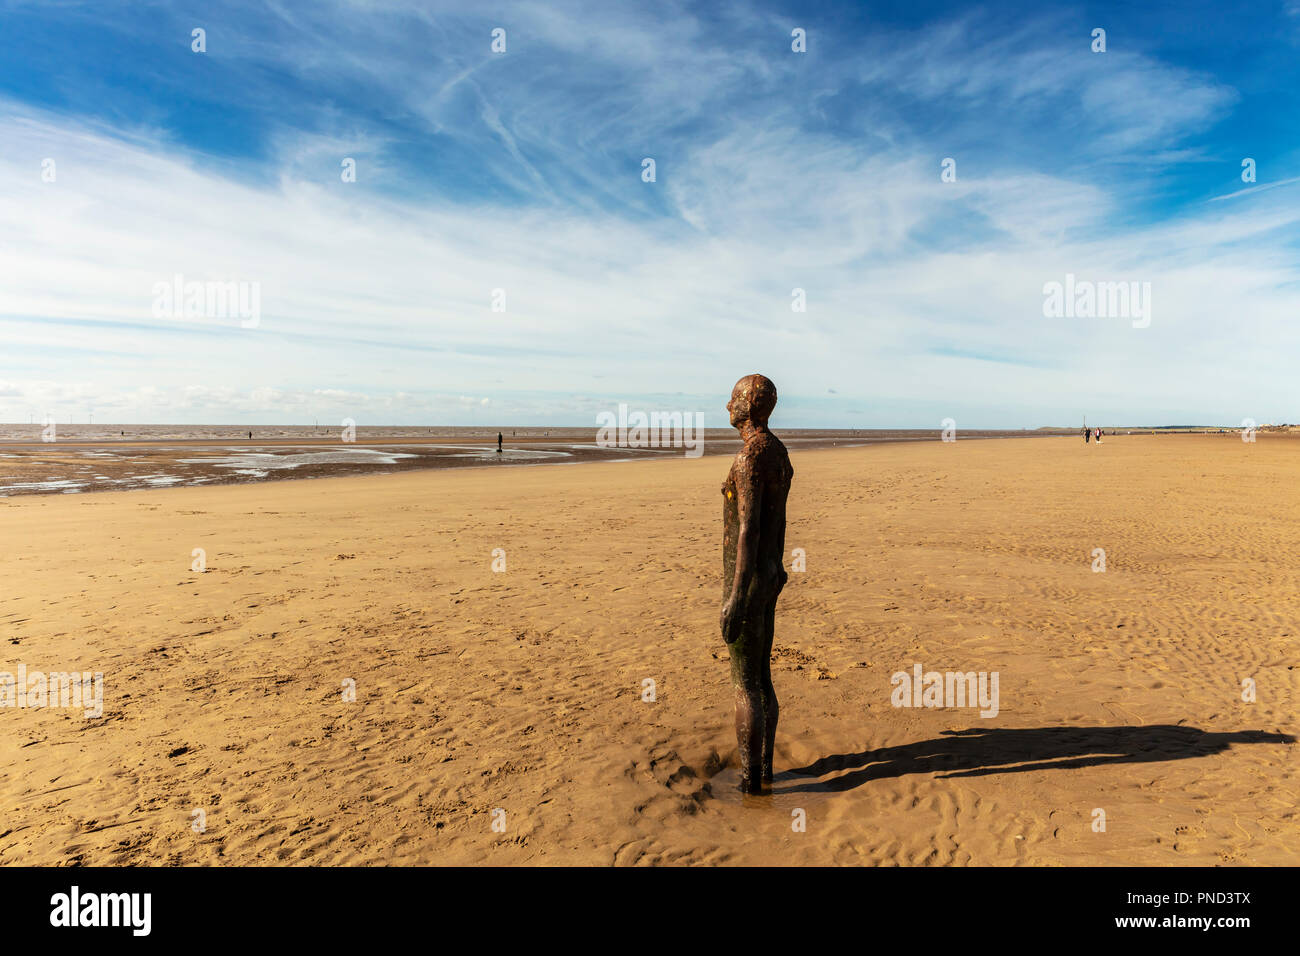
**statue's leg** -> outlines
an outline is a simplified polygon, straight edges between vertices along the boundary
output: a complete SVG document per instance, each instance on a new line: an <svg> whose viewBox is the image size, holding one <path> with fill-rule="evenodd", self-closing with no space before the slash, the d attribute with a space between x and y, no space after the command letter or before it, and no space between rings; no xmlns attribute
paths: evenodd
<svg viewBox="0 0 1300 956"><path fill-rule="evenodd" d="M760 793L762 788L763 749L765 737L764 703L762 692L762 671L758 652L761 647L761 632L746 628L744 633L730 646L732 678L735 695L735 718L741 775L741 789L750 793Z"/></svg>
<svg viewBox="0 0 1300 956"><path fill-rule="evenodd" d="M763 779L761 771L763 755L764 731L761 699L757 688L737 686L736 691L736 726L740 760L741 778L741 789L750 793L761 793Z"/></svg>
<svg viewBox="0 0 1300 956"><path fill-rule="evenodd" d="M762 771L762 780L767 783L771 783L773 776L773 754L779 711L778 703L771 675L771 654L773 646L775 600L773 600L763 616L763 650L761 656L761 704L764 717L764 733L761 763Z"/></svg>

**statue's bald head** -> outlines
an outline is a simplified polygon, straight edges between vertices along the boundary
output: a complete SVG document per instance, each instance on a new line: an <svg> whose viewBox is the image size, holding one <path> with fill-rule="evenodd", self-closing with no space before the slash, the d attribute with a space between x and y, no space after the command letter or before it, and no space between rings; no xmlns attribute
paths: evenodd
<svg viewBox="0 0 1300 956"><path fill-rule="evenodd" d="M739 427L747 420L759 425L766 425L769 417L777 401L777 392L774 383L765 376L755 373L741 378L734 387L728 407L732 426Z"/></svg>

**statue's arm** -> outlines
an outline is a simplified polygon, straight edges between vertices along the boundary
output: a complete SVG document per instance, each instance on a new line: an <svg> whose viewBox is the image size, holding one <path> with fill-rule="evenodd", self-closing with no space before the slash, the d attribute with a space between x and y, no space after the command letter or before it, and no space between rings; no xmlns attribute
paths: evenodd
<svg viewBox="0 0 1300 956"><path fill-rule="evenodd" d="M756 572L759 525L758 518L763 488L750 473L737 486L738 523L737 556L732 595L744 594L748 585L752 583Z"/></svg>
<svg viewBox="0 0 1300 956"><path fill-rule="evenodd" d="M747 594L756 576L760 510L763 491L751 465L747 464L736 479L737 511L738 525L737 530L735 570L729 598L722 610L721 623L724 639L729 644L738 636L741 622L737 614L737 609L743 596Z"/></svg>

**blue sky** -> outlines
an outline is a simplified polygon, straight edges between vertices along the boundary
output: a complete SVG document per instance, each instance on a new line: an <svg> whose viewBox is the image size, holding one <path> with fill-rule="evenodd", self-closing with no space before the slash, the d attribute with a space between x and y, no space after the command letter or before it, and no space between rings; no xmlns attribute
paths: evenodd
<svg viewBox="0 0 1300 956"><path fill-rule="evenodd" d="M116 421L285 423L351 417L361 424L594 424L597 411L618 406L704 411L707 424L725 425L722 405L735 378L757 369L779 384L777 425L823 427L1032 427L1045 424L1300 421L1294 363L1300 343L1300 0L1247 4L1091 4L435 3L387 2L97 4L0 1L0 420ZM1150 320L1044 316L1044 284L1077 280L1150 283ZM257 284L261 312L254 328L224 315L157 316L156 285L183 280ZM807 53L791 51L793 29L806 30ZM206 30L206 52L191 50L192 29ZM493 29L505 29L506 52L491 51ZM1094 28L1106 30L1106 52L1092 52ZM1256 182L1241 181L1245 157L1256 161ZM955 159L956 181L941 181L943 159ZM803 289L807 311L792 312L792 289ZM642 181L644 158L656 161L655 182ZM342 181L341 161L351 158L357 181Z"/></svg>

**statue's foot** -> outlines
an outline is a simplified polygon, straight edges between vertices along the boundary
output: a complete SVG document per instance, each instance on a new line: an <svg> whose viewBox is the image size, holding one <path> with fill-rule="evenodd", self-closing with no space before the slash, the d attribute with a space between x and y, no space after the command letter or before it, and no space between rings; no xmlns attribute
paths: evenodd
<svg viewBox="0 0 1300 956"><path fill-rule="evenodd" d="M740 784L740 790L745 793L750 794L762 794L765 790L765 784L770 785L770 778L766 780L758 777L742 777Z"/></svg>

